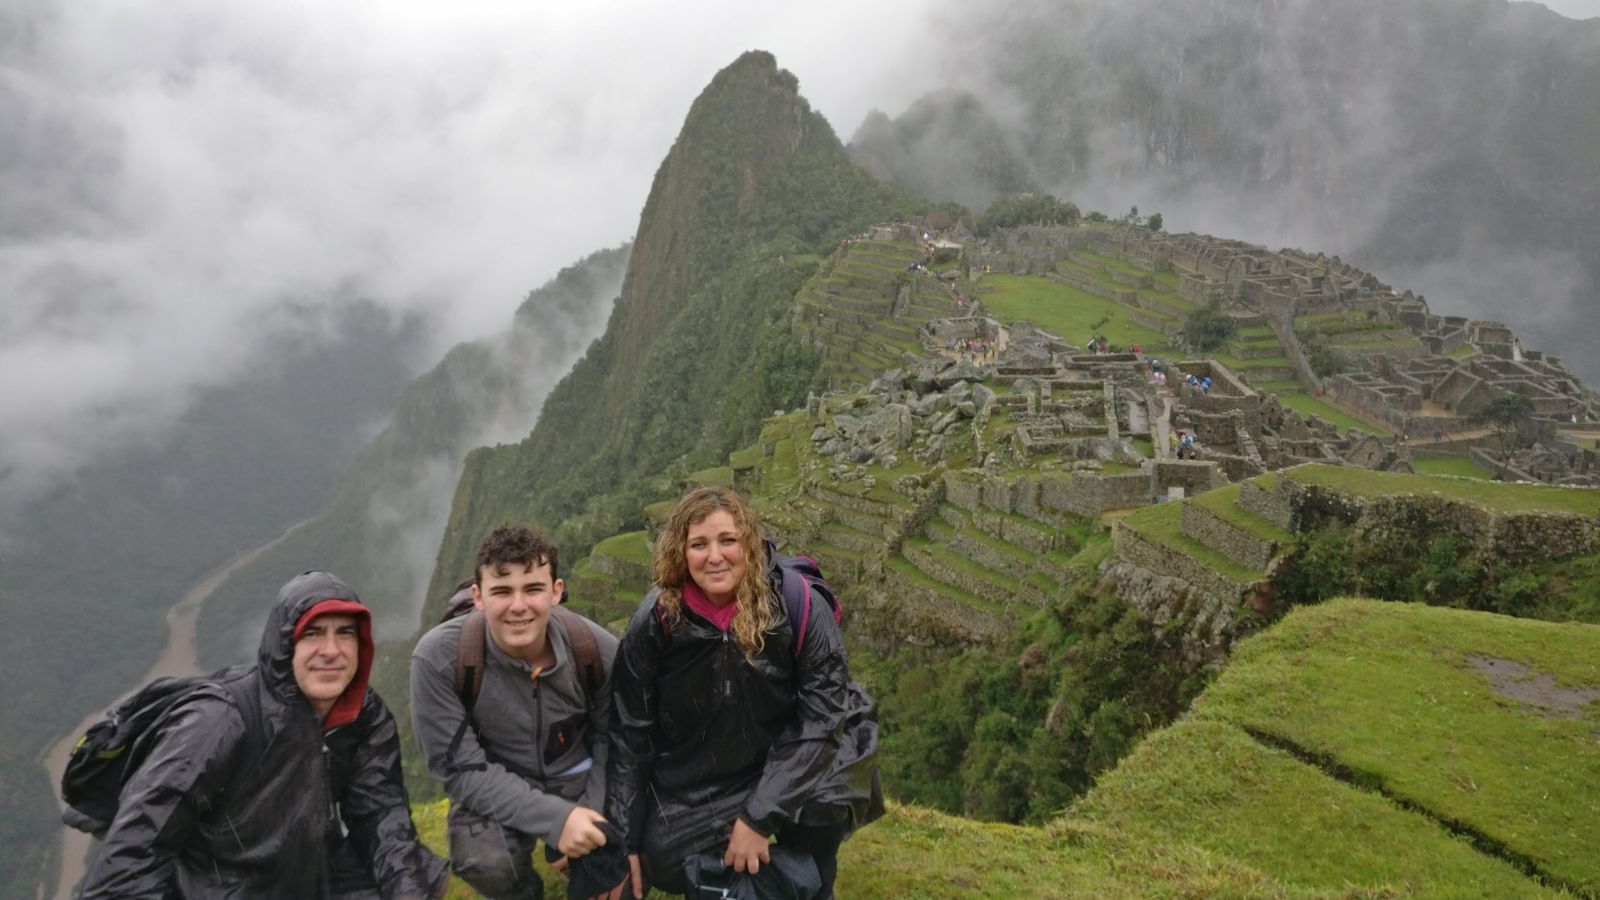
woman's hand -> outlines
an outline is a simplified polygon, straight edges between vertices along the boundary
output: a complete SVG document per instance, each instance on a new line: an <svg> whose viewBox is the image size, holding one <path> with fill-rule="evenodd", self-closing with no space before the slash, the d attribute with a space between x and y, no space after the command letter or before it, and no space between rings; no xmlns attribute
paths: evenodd
<svg viewBox="0 0 1600 900"><path fill-rule="evenodd" d="M736 819L723 860L724 864L730 866L737 872L757 873L761 865L770 862L769 840L740 819Z"/></svg>

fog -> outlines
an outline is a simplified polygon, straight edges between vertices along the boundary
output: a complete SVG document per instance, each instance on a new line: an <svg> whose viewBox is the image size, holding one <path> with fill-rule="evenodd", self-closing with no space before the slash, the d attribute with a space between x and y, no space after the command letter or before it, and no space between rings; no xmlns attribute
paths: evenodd
<svg viewBox="0 0 1600 900"><path fill-rule="evenodd" d="M618 3L548 8L526 4L181 0L145 5L95 0L67 4L12 0L0 20L0 322L0 501L29 496L108 450L160 436L201 389L238 379L259 365L265 337L304 328L303 317L361 297L430 320L435 345L417 367L426 368L450 344L504 327L520 298L575 258L630 238L652 177L692 100L715 72L748 48L768 48L799 77L807 96L837 123L859 122L871 102L904 105L926 86L895 75L892 52L910 45L914 4L755 6L703 2L640 10Z"/></svg>
<svg viewBox="0 0 1600 900"><path fill-rule="evenodd" d="M178 0L133 6L111 0L12 0L0 15L0 378L0 501L30 496L107 451L160 436L202 388L230 383L260 365L265 339L291 331L326 340L306 319L359 297L429 320L434 346L416 364L420 371L450 344L502 328L519 299L565 263L630 238L652 177L692 100L713 74L746 49L768 49L799 78L804 93L846 138L874 107L896 115L928 91L967 83L988 21L950 3L757 5L702 1L641 8L616 2L555 7L479 0L446 3ZM1278 211L1256 210L1218 217L1216 203L1165 204L1155 183L1121 182L1085 203L1166 209L1171 227L1302 238ZM1600 0L1547 3L1567 17L1600 16ZM984 96L997 117L1008 114L1004 97ZM1338 230L1303 236L1343 246Z"/></svg>

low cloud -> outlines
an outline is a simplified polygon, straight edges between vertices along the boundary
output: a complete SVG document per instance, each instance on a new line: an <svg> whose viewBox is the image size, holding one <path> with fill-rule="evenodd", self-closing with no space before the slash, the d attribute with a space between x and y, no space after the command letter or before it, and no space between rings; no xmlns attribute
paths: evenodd
<svg viewBox="0 0 1600 900"><path fill-rule="evenodd" d="M753 46L770 50L800 78L804 92L837 123L859 122L871 96L908 102L927 85L899 78L901 54L916 42L911 4L754 8L725 1L639 9L619 3L551 8L470 0L454 3L180 0L136 7L106 0L59 4L19 0L0 13L0 253L0 500L24 498L112 448L158 439L202 388L234 382L261 365L262 340L304 313L365 298L433 322L434 352L501 327L526 291L583 254L630 239L654 173L693 99L717 70Z"/></svg>

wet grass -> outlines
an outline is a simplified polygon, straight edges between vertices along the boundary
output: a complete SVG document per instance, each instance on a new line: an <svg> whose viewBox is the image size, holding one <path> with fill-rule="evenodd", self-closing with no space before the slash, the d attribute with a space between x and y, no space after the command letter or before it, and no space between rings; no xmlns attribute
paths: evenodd
<svg viewBox="0 0 1600 900"><path fill-rule="evenodd" d="M1130 346L1136 342L1150 349L1165 342L1165 335L1134 323L1125 307L1072 286L1058 283L1036 276L988 275L982 281L982 299L985 307L1003 323L1026 320L1077 346L1085 344L1094 331L1092 324L1109 315L1110 321L1098 330L1109 342L1121 346Z"/></svg>
<svg viewBox="0 0 1600 900"><path fill-rule="evenodd" d="M1560 512L1592 517L1600 513L1600 490L1546 485L1512 484L1389 472L1312 464L1283 471L1282 475L1298 483L1322 485L1365 497L1379 497L1402 493L1428 494L1508 513L1529 512Z"/></svg>

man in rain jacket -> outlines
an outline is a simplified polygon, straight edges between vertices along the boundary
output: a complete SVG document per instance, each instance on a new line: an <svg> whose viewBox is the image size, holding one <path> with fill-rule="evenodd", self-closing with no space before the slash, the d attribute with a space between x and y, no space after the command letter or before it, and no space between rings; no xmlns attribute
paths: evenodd
<svg viewBox="0 0 1600 900"><path fill-rule="evenodd" d="M81 898L327 898L435 898L444 892L446 863L419 843L403 785L395 720L368 683L374 652L370 615L351 588L327 572L306 572L286 583L269 613L255 665L234 677L249 679L259 701L258 709L242 709L225 688L208 684L183 699L162 719L147 758L127 780L101 853L81 889ZM259 716L253 727L244 717Z"/></svg>

